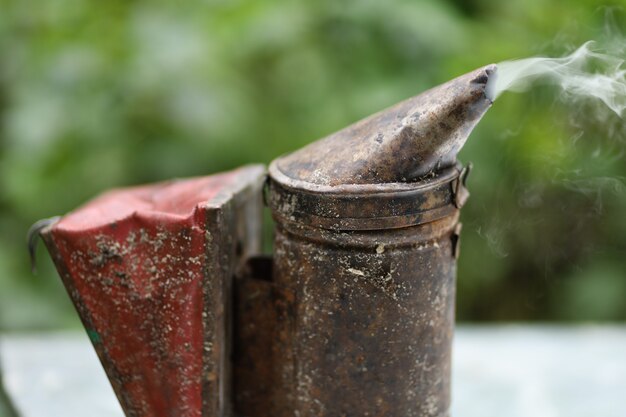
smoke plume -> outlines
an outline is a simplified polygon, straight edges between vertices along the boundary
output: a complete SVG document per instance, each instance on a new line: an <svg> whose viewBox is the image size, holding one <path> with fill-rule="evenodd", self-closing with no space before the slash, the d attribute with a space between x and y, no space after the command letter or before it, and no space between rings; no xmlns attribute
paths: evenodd
<svg viewBox="0 0 626 417"><path fill-rule="evenodd" d="M624 66L624 59L615 54L604 51L594 50L595 44L592 40L584 44L571 54L560 58L536 57L502 62L498 64L497 76L493 78L488 87L487 95L493 100L497 99L504 91L525 91L535 84L554 84L560 88L565 99L570 102L582 99L598 99L619 116L623 118L626 107L626 70Z"/></svg>

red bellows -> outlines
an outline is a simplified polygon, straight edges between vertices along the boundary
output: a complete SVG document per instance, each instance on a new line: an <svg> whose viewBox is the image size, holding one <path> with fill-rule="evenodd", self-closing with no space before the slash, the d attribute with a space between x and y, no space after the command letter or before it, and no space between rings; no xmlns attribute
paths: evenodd
<svg viewBox="0 0 626 417"><path fill-rule="evenodd" d="M228 415L230 404L230 315L232 278L241 260L259 250L260 198L265 169L260 166L250 166L219 175L169 182L108 192L49 226L41 233L127 416L155 417Z"/></svg>

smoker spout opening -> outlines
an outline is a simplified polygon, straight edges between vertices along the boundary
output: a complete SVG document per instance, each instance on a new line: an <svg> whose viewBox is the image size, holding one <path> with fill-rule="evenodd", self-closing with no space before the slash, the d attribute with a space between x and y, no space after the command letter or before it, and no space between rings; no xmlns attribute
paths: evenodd
<svg viewBox="0 0 626 417"><path fill-rule="evenodd" d="M485 96L493 103L496 98L496 87L498 76L498 70L495 64L490 68L486 68L485 71L487 74L487 80L485 86Z"/></svg>

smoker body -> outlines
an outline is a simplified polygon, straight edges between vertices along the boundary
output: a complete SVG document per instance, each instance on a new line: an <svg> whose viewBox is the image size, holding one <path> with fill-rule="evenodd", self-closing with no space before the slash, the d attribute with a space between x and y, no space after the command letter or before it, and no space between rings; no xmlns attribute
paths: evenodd
<svg viewBox="0 0 626 417"><path fill-rule="evenodd" d="M447 416L450 398L450 349L453 330L455 267L452 258L450 220L446 219L433 229L416 226L397 232L368 232L351 234L356 242L349 243L339 235L327 234L313 238L314 232L301 230L302 236L282 227L277 230L274 278L294 292L294 315L290 324L293 356L285 357L279 368L281 373L288 376L278 397L290 403L287 416L348 416L352 415L402 417ZM381 242L385 242L385 252L377 253ZM292 266L295 261L303 263L296 268Z"/></svg>
<svg viewBox="0 0 626 417"><path fill-rule="evenodd" d="M447 170L431 179L411 184L352 185L337 191L330 189L312 191L289 180L274 163L270 169L269 203L276 223L273 282L293 295L290 310L293 315L283 322L287 355L275 366L279 381L275 404L287 403L284 415L272 409L270 415L310 417L355 415L401 417L447 416L450 400L450 358L454 319L454 303L459 209L467 196L458 166Z"/></svg>
<svg viewBox="0 0 626 417"><path fill-rule="evenodd" d="M235 368L240 371L264 358L265 366L246 378L238 377L236 410L243 416L314 417L362 416L411 417L447 417L450 400L450 355L453 329L456 264L460 228L459 211L469 195L464 187L468 171L457 164L455 156L491 103L485 89L495 66L486 66L368 117L299 150L274 160L269 169L267 200L276 224L272 275L263 282L250 280L239 288L254 288L253 293L239 292L237 328L244 329L235 342L239 346Z"/></svg>

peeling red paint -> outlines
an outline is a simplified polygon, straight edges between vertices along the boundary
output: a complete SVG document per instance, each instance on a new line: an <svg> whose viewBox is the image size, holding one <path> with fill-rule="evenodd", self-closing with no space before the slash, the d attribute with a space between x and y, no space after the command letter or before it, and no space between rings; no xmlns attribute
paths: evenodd
<svg viewBox="0 0 626 417"><path fill-rule="evenodd" d="M224 359L227 313L223 304L229 286L222 275L232 273L223 268L235 254L225 250L220 234L227 222L236 218L227 214L246 204L247 199L260 206L257 196L264 176L262 167L254 166L218 175L111 191L66 216L43 232L43 236L55 260L64 282L127 415L157 417L222 415L228 407L224 393L229 380ZM255 188L238 204L233 204L236 194L247 188ZM250 246L257 239L253 236L248 236Z"/></svg>

